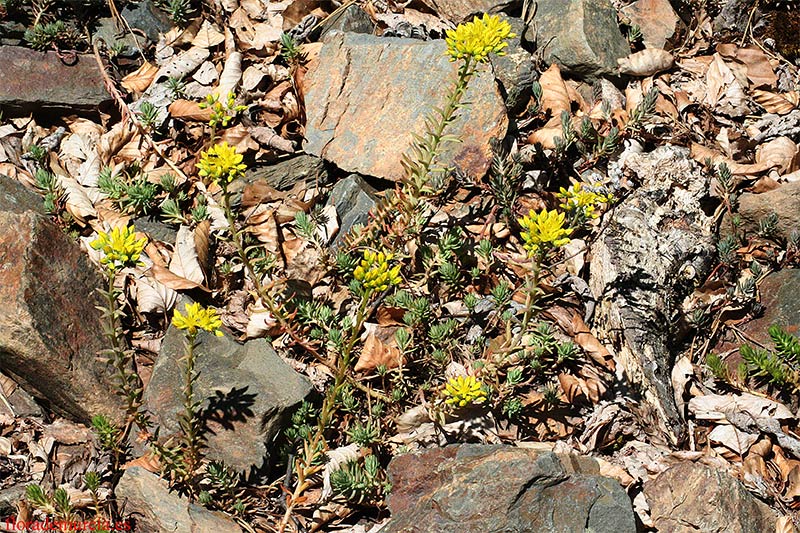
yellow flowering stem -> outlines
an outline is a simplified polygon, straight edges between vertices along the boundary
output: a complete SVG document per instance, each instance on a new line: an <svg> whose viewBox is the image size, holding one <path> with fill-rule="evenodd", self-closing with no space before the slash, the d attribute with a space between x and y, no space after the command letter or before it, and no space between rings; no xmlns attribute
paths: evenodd
<svg viewBox="0 0 800 533"><path fill-rule="evenodd" d="M412 201L412 205L416 203L428 181L434 159L439 152L446 127L453 122L456 112L461 106L461 102L468 86L469 81L475 72L475 63L469 55L464 60L459 69L457 78L452 88L448 93L448 99L439 116L435 128L426 131L421 141L415 142L416 147L421 149L422 157L418 160L407 159L408 176L409 180L405 185L410 188L408 196Z"/></svg>
<svg viewBox="0 0 800 533"><path fill-rule="evenodd" d="M184 484L190 490L189 498L193 499L192 489L195 485L192 481L202 459L203 436L200 419L198 415L199 403L195 399L194 388L198 375L195 369L196 360L195 355L195 349L198 345L197 340L198 330L192 331L186 331L184 343L185 353L183 369L184 373L183 398L183 412L179 420L182 431L182 460L184 468Z"/></svg>
<svg viewBox="0 0 800 533"><path fill-rule="evenodd" d="M123 314L118 306L117 299L120 292L115 288L116 268L107 268L105 272L107 277L107 289L97 291L102 294L105 300L105 304L101 309L105 321L103 333L110 347L101 353L109 355L109 362L114 369L114 376L117 382L117 394L125 399L126 405L126 418L125 427L118 433L118 443L126 442L132 425L136 424L143 434L149 435L150 419L141 409L142 401L142 385L138 374L133 367L135 363L131 353L127 347L124 339L121 322Z"/></svg>
<svg viewBox="0 0 800 533"><path fill-rule="evenodd" d="M531 271L526 277L526 296L525 309L520 329L511 346L519 346L523 336L527 330L532 317L535 304L539 291L538 287L542 261L541 255L533 260Z"/></svg>

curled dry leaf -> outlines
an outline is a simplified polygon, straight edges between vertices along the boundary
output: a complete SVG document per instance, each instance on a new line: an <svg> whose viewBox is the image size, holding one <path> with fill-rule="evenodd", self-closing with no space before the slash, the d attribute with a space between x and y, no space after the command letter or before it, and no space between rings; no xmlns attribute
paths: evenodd
<svg viewBox="0 0 800 533"><path fill-rule="evenodd" d="M155 77L156 82L168 78L177 78L181 79L191 73L205 61L209 57L210 53L208 49L203 47L194 46L189 49L179 54L171 59L159 69Z"/></svg>
<svg viewBox="0 0 800 533"><path fill-rule="evenodd" d="M743 456L756 441L758 440L759 436L741 431L731 425L722 424L715 427L708 436L709 442L723 445L739 456Z"/></svg>
<svg viewBox="0 0 800 533"><path fill-rule="evenodd" d="M210 220L206 219L198 224L195 228L193 237L195 250L197 255L197 260L203 272L206 279L211 279L209 275L211 271L213 258L211 252L210 240L211 238L210 232L211 224Z"/></svg>
<svg viewBox="0 0 800 533"><path fill-rule="evenodd" d="M540 77L539 82L542 88L542 94L541 103L542 109L549 112L552 117L556 117L560 119L561 111L570 111L571 107L571 101L569 96L569 92L561 75L558 65L554 63Z"/></svg>
<svg viewBox="0 0 800 533"><path fill-rule="evenodd" d="M148 451L146 454L142 456L127 462L122 467L123 470L133 467L140 467L152 473L160 473L161 469L161 464L157 454Z"/></svg>
<svg viewBox="0 0 800 533"><path fill-rule="evenodd" d="M242 56L241 52L232 52L227 58L224 65L222 73L220 74L219 85L212 93L216 95L222 100L227 97L228 94L234 92L240 81L242 76L242 70L241 66Z"/></svg>
<svg viewBox="0 0 800 533"><path fill-rule="evenodd" d="M326 500L332 493L332 489L330 481L330 477L332 473L342 468L347 463L359 459L361 455L360 451L361 449L358 444L354 443L346 446L330 450L325 454L327 459L323 473L323 487L321 500Z"/></svg>
<svg viewBox="0 0 800 533"><path fill-rule="evenodd" d="M370 333L365 340L361 353L355 367L356 372L362 371L365 372L371 371L381 365L389 369L397 368L401 363L402 356L392 336L387 340L381 340L376 333Z"/></svg>
<svg viewBox="0 0 800 533"><path fill-rule="evenodd" d="M154 277L138 276L132 286L132 295L136 302L138 312L143 313L165 313L175 305L178 296L177 292L159 283Z"/></svg>
<svg viewBox="0 0 800 533"><path fill-rule="evenodd" d="M211 48L224 42L225 38L223 33L222 33L213 26L210 21L205 20L192 41L192 46L204 48Z"/></svg>
<svg viewBox="0 0 800 533"><path fill-rule="evenodd" d="M770 169L774 168L781 174L792 172L798 168L798 147L792 140L787 137L778 137L767 142L759 146L756 151L756 163L761 164L768 165Z"/></svg>
<svg viewBox="0 0 800 533"><path fill-rule="evenodd" d="M787 114L796 108L800 102L800 93L797 91L792 91L785 93L777 93L761 90L754 90L752 94L754 101L762 107L769 113L773 113L781 115Z"/></svg>
<svg viewBox="0 0 800 533"><path fill-rule="evenodd" d="M195 245L195 233L191 230L189 226L181 225L177 233L174 251L172 258L169 265L169 270L178 276L199 284L202 284L205 278L198 259L198 254Z"/></svg>
<svg viewBox="0 0 800 533"><path fill-rule="evenodd" d="M122 79L121 84L124 88L130 92L138 94L144 93L150 86L155 79L159 69L158 67L147 61L145 61L137 70L129 74Z"/></svg>
<svg viewBox="0 0 800 533"><path fill-rule="evenodd" d="M796 529L790 516L781 516L776 522L776 526L775 533L797 533L798 530Z"/></svg>
<svg viewBox="0 0 800 533"><path fill-rule="evenodd" d="M250 129L250 136L264 147L274 149L288 153L292 153L295 151L293 142L278 135L272 128L265 126L257 126Z"/></svg>
<svg viewBox="0 0 800 533"><path fill-rule="evenodd" d="M190 280L176 274L167 268L157 264L151 266L150 271L158 282L174 290L184 290L199 289L205 292L211 292L208 288L201 284Z"/></svg>
<svg viewBox="0 0 800 533"><path fill-rule="evenodd" d="M57 175L59 182L59 186L65 191L65 206L67 210L80 225L84 226L89 218L95 218L97 214L92 202L89 197L85 189L74 179L70 177L62 175Z"/></svg>
<svg viewBox="0 0 800 533"><path fill-rule="evenodd" d="M621 74L645 77L670 69L674 63L674 58L669 52L659 49L653 49L649 48L617 60Z"/></svg>
<svg viewBox="0 0 800 533"><path fill-rule="evenodd" d="M203 109L200 108L198 103L196 102L183 99L178 99L171 103L168 108L169 114L174 118L186 121L208 122L211 117L211 109L207 108Z"/></svg>

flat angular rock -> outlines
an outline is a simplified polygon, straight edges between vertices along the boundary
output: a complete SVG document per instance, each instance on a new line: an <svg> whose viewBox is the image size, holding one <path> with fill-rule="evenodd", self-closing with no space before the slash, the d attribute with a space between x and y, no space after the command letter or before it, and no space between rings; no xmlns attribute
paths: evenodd
<svg viewBox="0 0 800 533"><path fill-rule="evenodd" d="M491 55L490 60L494 70L496 78L503 88L506 94L505 103L510 112L520 112L527 106L531 97L531 90L533 82L538 80L538 73L535 68L532 54L523 47L521 41L525 28L524 22L520 18L503 17L511 26L516 37L509 39L506 54L501 56Z"/></svg>
<svg viewBox="0 0 800 533"><path fill-rule="evenodd" d="M408 150L414 133L422 134L425 116L432 111L432 106L443 106L448 89L456 79L457 65L447 59L444 41L422 41L407 39L391 39L351 33L337 33L328 36L317 59L310 65L304 81L305 102L308 115L305 150L332 162L346 171L397 181L404 176L401 158ZM482 176L488 169L491 158L489 138L504 138L508 123L504 105L489 65L482 65L472 80L464 100L470 103L445 133L457 136L464 142L445 144L441 159L442 165L455 166L475 176Z"/></svg>
<svg viewBox="0 0 800 533"><path fill-rule="evenodd" d="M92 55L78 54L75 65L67 66L61 61L55 52L38 52L27 48L14 46L0 46L0 106L15 112L24 113L43 110L68 113L83 112L94 112L101 103L111 100L104 87L102 77L95 59Z"/></svg>
<svg viewBox="0 0 800 533"><path fill-rule="evenodd" d="M369 213L377 204L379 199L375 190L358 175L354 174L338 182L331 191L327 205L335 206L339 222L339 232L331 245L334 249L338 247L356 224L366 225L369 219Z"/></svg>
<svg viewBox="0 0 800 533"><path fill-rule="evenodd" d="M211 511L201 506L192 504L174 492L170 492L166 482L156 475L138 466L126 469L115 490L116 498L120 508L133 526L132 531L136 533L172 532L179 533L217 532L222 533L242 533L241 528L230 518L221 513Z"/></svg>
<svg viewBox="0 0 800 533"><path fill-rule="evenodd" d="M677 410L671 379L674 357L665 341L673 337L669 329L670 318L680 311L681 303L694 284L706 278L715 254L712 219L704 214L701 203L708 190L708 180L684 148L662 146L649 153L634 154L625 159L625 169L641 184L616 207L609 223L592 246L589 286L597 301L594 325L599 338L612 349L616 360L624 369L626 379L633 384L659 424L651 429L668 442L677 443L683 435L683 422Z"/></svg>
<svg viewBox="0 0 800 533"><path fill-rule="evenodd" d="M656 530L660 533L682 533L692 531L708 533L746 533L775 531L775 523L779 516L768 506L749 493L743 485L727 473L701 464L688 462L678 464L666 470L655 479L645 483L644 492Z"/></svg>
<svg viewBox="0 0 800 533"><path fill-rule="evenodd" d="M618 27L616 11L607 0L550 0L538 3L534 19L525 34L527 40L535 43L542 49L545 63L558 63L562 72L583 77L598 77L604 75L615 75L618 71L617 59L627 56L631 52L628 43Z"/></svg>
<svg viewBox="0 0 800 533"><path fill-rule="evenodd" d="M387 502L393 518L381 533L438 533L446 531L457 531L467 533L554 532L632 533L636 531L635 520L630 499L616 480L599 475L599 465L589 457L563 456L512 447L464 444L394 457L389 466L389 474L393 487Z"/></svg>
<svg viewBox="0 0 800 533"><path fill-rule="evenodd" d="M307 380L297 373L276 354L264 339L255 339L241 345L227 334L221 338L202 332L198 337L200 344L195 350L197 370L200 374L195 389L198 400L204 400L202 419L206 422L208 445L207 455L210 459L223 461L229 466L248 475L259 471L268 457L268 444L280 429L281 425L297 405L311 393L311 387ZM181 331L170 326L153 369L153 373L144 393L145 406L153 415L153 420L161 426L161 436L166 437L179 432L178 417L182 410L183 365L180 359L185 356L184 337ZM183 311L183 303L178 303L178 309Z"/></svg>
<svg viewBox="0 0 800 533"><path fill-rule="evenodd" d="M800 181L783 183L775 189L758 194L745 192L738 197L737 215L741 217L741 228L750 233L754 233L758 231L760 221L774 214L779 218L775 230L776 236L788 239L793 232L800 232ZM723 233L728 231L731 226L727 215L720 228Z"/></svg>
<svg viewBox="0 0 800 533"><path fill-rule="evenodd" d="M97 359L97 353L105 347L99 311L94 307L101 302L95 290L104 284L100 274L77 245L43 214L39 197L14 180L0 175L0 371L8 375L27 391L58 413L87 423L94 414L104 414L116 420L122 415L123 403L114 393L115 388L110 366Z"/></svg>
<svg viewBox="0 0 800 533"><path fill-rule="evenodd" d="M622 13L630 19L631 23L640 26L643 44L648 48L665 49L666 42L675 35L680 20L668 0L638 0L620 9Z"/></svg>

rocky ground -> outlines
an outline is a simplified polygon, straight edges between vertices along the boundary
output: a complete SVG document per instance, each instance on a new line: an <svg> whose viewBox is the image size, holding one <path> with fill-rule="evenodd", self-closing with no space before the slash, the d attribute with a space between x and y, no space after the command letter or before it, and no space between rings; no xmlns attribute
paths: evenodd
<svg viewBox="0 0 800 533"><path fill-rule="evenodd" d="M215 2L0 2L0 519L0 531L20 530L20 520L72 532L80 522L139 531L558 532L793 532L800 516L800 435L796 432L800 370L800 73L800 10L791 2L607 1L423 0L398 1L222 0ZM447 56L446 32L482 13L498 14L514 32L503 52L478 65L422 187L413 187L413 161L435 107L443 110L460 65ZM99 234L130 225L146 243L139 259L111 272L94 243ZM529 251L524 216L544 210L566 213L569 238L538 255ZM190 359L184 332L170 323L193 301L219 313L222 336L201 331ZM223 140L243 155L244 170L230 185L206 178L203 162L210 148ZM370 293L357 272L365 250L388 252L397 277ZM456 394L453 384L466 378L476 389ZM198 461L187 460L195 442Z"/></svg>

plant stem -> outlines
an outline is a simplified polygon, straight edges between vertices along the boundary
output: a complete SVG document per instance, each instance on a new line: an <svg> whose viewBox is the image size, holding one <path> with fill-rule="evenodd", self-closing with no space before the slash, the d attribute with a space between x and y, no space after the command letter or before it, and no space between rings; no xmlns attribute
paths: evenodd
<svg viewBox="0 0 800 533"><path fill-rule="evenodd" d="M127 438L131 427L135 422L141 431L146 431L149 425L146 415L140 412L142 387L138 374L131 369L132 359L125 345L120 319L122 313L117 306L117 291L114 286L116 275L116 269L108 268L107 273L108 287L102 293L105 298L105 306L104 313L107 320L104 332L106 338L110 346L111 363L115 370L115 377L118 382L117 393L126 400L126 420L124 429L120 433L118 442L124 442Z"/></svg>
<svg viewBox="0 0 800 533"><path fill-rule="evenodd" d="M182 459L185 467L185 476L184 481L190 492L190 499L193 495L193 486L192 481L201 458L202 439L199 419L197 415L198 404L195 400L194 387L197 376L195 369L195 352L197 331L193 332L187 332L185 339L185 354L183 400L184 413L181 423L183 434L183 455Z"/></svg>

